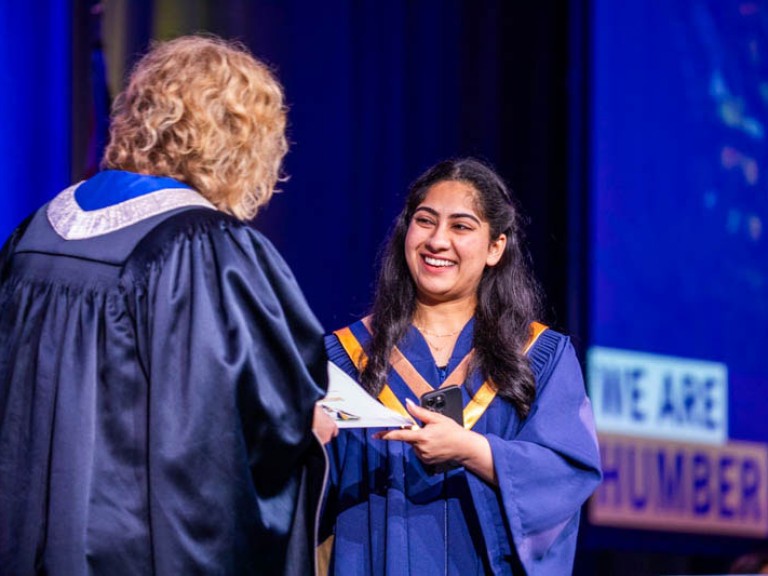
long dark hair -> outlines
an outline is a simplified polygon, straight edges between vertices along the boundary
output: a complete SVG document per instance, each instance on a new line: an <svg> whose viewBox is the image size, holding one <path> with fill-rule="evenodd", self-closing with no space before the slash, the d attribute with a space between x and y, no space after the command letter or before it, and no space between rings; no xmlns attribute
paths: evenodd
<svg viewBox="0 0 768 576"><path fill-rule="evenodd" d="M474 187L478 212L489 223L491 240L502 234L508 236L504 254L495 266L485 268L478 289L473 340L475 358L471 369L480 370L484 378L492 381L499 395L513 403L520 417L526 417L535 396L535 381L528 361L522 350L529 336L531 322L540 318L541 294L537 283L531 274L527 252L523 249L520 215L503 180L489 167L478 160L468 158L441 162L425 172L410 187L404 208L398 217L383 251L372 310L372 339L367 349L368 361L361 375L362 385L376 396L386 381L390 355L394 346L404 337L416 308L416 288L405 259L405 237L414 212L423 200L431 186L443 181L461 181Z"/></svg>

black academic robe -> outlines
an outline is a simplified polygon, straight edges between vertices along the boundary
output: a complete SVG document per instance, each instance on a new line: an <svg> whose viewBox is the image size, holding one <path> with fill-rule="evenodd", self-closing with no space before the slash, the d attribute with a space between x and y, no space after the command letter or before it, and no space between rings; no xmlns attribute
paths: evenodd
<svg viewBox="0 0 768 576"><path fill-rule="evenodd" d="M316 506L324 469L322 450L311 432L313 407L328 385L321 327L309 309L291 273L272 245L255 230L214 209L183 207L157 214L103 235L66 241L52 229L44 207L7 242L0 256L0 571L3 575L274 574L311 574Z"/></svg>

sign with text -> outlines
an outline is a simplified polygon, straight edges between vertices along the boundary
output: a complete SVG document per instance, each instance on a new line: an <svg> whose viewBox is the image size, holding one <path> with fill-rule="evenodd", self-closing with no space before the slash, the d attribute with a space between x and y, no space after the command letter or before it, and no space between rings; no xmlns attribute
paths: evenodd
<svg viewBox="0 0 768 576"><path fill-rule="evenodd" d="M588 385L598 430L606 432L707 443L724 443L728 437L728 383L727 369L725 364L600 347L591 347L587 355Z"/></svg>
<svg viewBox="0 0 768 576"><path fill-rule="evenodd" d="M724 445L692 444L656 439L636 438L600 433L599 438L604 480L590 500L589 517L593 524L633 528L707 533L760 538L768 537L768 444L746 442L730 442Z"/></svg>

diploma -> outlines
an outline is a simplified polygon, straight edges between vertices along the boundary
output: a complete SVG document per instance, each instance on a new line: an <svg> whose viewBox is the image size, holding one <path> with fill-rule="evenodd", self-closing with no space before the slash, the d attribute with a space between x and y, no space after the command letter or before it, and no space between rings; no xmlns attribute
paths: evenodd
<svg viewBox="0 0 768 576"><path fill-rule="evenodd" d="M327 396L319 401L320 404L329 416L333 418L339 428L397 427L409 427L415 424L412 420L386 407L366 392L355 380L334 364L329 361L328 366L329 383Z"/></svg>

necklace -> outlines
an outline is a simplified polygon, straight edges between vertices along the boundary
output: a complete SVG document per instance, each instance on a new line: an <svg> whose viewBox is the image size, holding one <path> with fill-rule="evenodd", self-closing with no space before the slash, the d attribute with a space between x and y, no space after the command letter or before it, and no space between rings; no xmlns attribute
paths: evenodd
<svg viewBox="0 0 768 576"><path fill-rule="evenodd" d="M436 353L438 354L444 350L448 345L448 343L442 344L444 345L437 347L439 346L434 345L434 343L427 338L425 338L425 340L430 348L432 350Z"/></svg>
<svg viewBox="0 0 768 576"><path fill-rule="evenodd" d="M461 329L448 333L442 334L431 332L414 323L414 325L419 331L428 345L435 359L439 359L440 363L443 359L443 351L450 347L451 350L455 344L455 339L453 338L461 332ZM441 346L436 345L432 340L432 338L449 338L449 340L444 340Z"/></svg>
<svg viewBox="0 0 768 576"><path fill-rule="evenodd" d="M442 365L446 364L455 343L450 340L444 342L441 346L437 346L425 335L424 339L428 346L436 363Z"/></svg>
<svg viewBox="0 0 768 576"><path fill-rule="evenodd" d="M442 334L434 333L429 331L425 329L421 326L415 323L414 325L423 335L441 338L451 337L456 335L461 332L461 328L453 332Z"/></svg>

